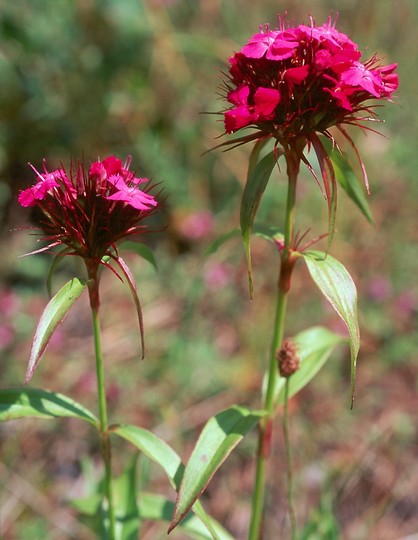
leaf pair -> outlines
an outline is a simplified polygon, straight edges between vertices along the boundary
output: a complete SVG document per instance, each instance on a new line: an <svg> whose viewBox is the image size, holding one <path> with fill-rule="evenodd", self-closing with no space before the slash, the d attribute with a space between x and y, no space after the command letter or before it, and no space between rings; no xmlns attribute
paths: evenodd
<svg viewBox="0 0 418 540"><path fill-rule="evenodd" d="M100 430L100 423L94 414L77 402L64 395L44 390L43 389L24 388L0 390L0 422L32 417L47 419L70 417L86 421ZM139 510L136 502L138 497L135 479L135 470L136 462L132 461L122 476L116 480L115 491L115 505L117 521L118 540L132 540L137 537L137 531L141 520L152 519L170 521L175 504L157 495L139 494ZM184 473L184 467L179 456L171 447L148 430L134 426L125 424L112 426L109 431L130 442L146 456L162 467L173 487L178 490ZM189 508L193 507L193 513L187 517L184 523L185 528L195 539L233 540L227 531L206 514L200 503L193 501ZM85 513L94 515L101 509L102 495L98 492L87 499L75 502L75 506ZM95 526L103 528L103 520Z"/></svg>
<svg viewBox="0 0 418 540"><path fill-rule="evenodd" d="M172 486L177 490L181 489L181 485L184 472L184 466L178 454L168 445L151 432L142 428L136 426L125 424L111 426L110 431L129 441L144 454L150 459L162 467ZM232 540L232 536L215 521L206 514L196 496L187 506L182 514L181 519L191 510L199 518L211 535L214 540ZM170 530L175 527L171 525ZM167 515L166 509L164 515Z"/></svg>

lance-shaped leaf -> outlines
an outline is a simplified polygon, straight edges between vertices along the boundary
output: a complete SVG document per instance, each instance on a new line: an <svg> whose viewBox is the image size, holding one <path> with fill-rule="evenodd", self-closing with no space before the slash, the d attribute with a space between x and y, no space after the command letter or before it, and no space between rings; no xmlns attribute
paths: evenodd
<svg viewBox="0 0 418 540"><path fill-rule="evenodd" d="M83 406L67 396L41 389L25 388L17 388L0 390L0 421L5 421L31 417L45 418L72 417L87 421L96 427L99 427L99 422L95 415Z"/></svg>
<svg viewBox="0 0 418 540"><path fill-rule="evenodd" d="M168 500L164 497L160 495L142 492L139 496L139 502L140 516L142 520L165 521L170 522L174 508L174 503ZM200 519L196 517L193 513L189 513L182 522L179 527L191 538L198 540L212 540L213 536L209 532L203 524ZM213 528L216 532L217 536L220 540L233 540L232 536L217 522L213 518L209 518Z"/></svg>
<svg viewBox="0 0 418 540"><path fill-rule="evenodd" d="M352 407L354 399L356 363L360 345L360 335L357 314L357 293L355 285L349 273L341 263L329 255L322 252L315 251L303 252L303 256L308 268L310 275L322 293L327 299L342 319L346 325L350 336L351 356L351 377Z"/></svg>
<svg viewBox="0 0 418 540"><path fill-rule="evenodd" d="M109 430L130 442L139 449L142 453L162 467L166 474L172 486L178 491L184 470L184 466L178 454L166 443L151 432L145 429L128 424L112 425ZM193 506L193 511L205 525L214 540L222 540L213 528L212 522L205 512L198 500Z"/></svg>
<svg viewBox="0 0 418 540"><path fill-rule="evenodd" d="M256 224L253 228L253 234L258 237L269 241L274 243L278 248L284 244L284 235L277 227L260 224Z"/></svg>
<svg viewBox="0 0 418 540"><path fill-rule="evenodd" d="M70 250L72 249L67 247L60 252L55 255L50 266L47 277L46 281L47 289L49 297L52 297L52 278L56 269L59 264L63 259L65 255L69 254L73 250Z"/></svg>
<svg viewBox="0 0 418 540"><path fill-rule="evenodd" d="M327 250L330 248L333 238L335 230L335 225L337 205L337 194L335 173L332 162L323 144L318 136L315 132L311 133L310 138L317 157L321 172L324 188L325 195L328 207L328 231Z"/></svg>
<svg viewBox="0 0 418 540"><path fill-rule="evenodd" d="M138 293L136 282L134 277L125 261L119 256L111 255L112 259L118 264L127 280L129 288L131 292L134 303L136 308L140 332L141 341L142 355L141 359L144 359L145 355L145 337L142 310L139 298Z"/></svg>
<svg viewBox="0 0 418 540"><path fill-rule="evenodd" d="M337 345L344 341L343 337L330 331L324 327L316 326L301 332L292 338L292 340L296 346L298 355L300 360L300 368L289 378L289 398L298 392L311 381L323 366L334 350ZM286 379L283 377L278 377L274 391L274 402L276 406L284 403L284 393Z"/></svg>
<svg viewBox="0 0 418 540"><path fill-rule="evenodd" d="M41 357L47 346L51 337L58 326L62 322L69 310L82 293L86 286L86 281L77 278L73 278L63 286L49 302L46 307L40 319L34 335L30 357L25 378L25 383L29 382L40 361Z"/></svg>
<svg viewBox="0 0 418 540"><path fill-rule="evenodd" d="M250 294L252 296L253 290L252 267L251 262L250 237L256 215L269 179L277 159L277 152L271 152L264 157L254 166L250 166L248 175L241 202L240 215L240 226L246 254L248 270Z"/></svg>
<svg viewBox="0 0 418 540"><path fill-rule="evenodd" d="M186 467L176 502L175 509L169 531L173 530L184 517L206 487L217 470L235 447L242 439L258 422L265 413L264 411L257 411L237 406L233 406L212 417L206 424L199 438Z"/></svg>
<svg viewBox="0 0 418 540"><path fill-rule="evenodd" d="M341 186L350 198L358 207L366 218L371 224L375 224L373 218L366 196L354 171L348 162L338 151L334 150L330 155L333 165L337 181Z"/></svg>
<svg viewBox="0 0 418 540"><path fill-rule="evenodd" d="M110 426L109 431L116 434L130 442L149 458L161 466L165 472L172 486L176 489L178 489L184 471L184 467L178 454L164 441L148 430L129 424L119 424Z"/></svg>

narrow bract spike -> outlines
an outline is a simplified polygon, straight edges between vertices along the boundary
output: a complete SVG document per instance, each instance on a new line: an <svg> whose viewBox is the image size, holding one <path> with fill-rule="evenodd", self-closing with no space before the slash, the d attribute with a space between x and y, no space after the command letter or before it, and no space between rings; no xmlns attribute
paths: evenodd
<svg viewBox="0 0 418 540"><path fill-rule="evenodd" d="M363 161L357 147L352 139L347 132L342 126L338 126L339 130L343 135L349 143L350 145L353 149L359 162L362 171L363 177L367 192L370 196L370 189L368 177L366 169Z"/></svg>

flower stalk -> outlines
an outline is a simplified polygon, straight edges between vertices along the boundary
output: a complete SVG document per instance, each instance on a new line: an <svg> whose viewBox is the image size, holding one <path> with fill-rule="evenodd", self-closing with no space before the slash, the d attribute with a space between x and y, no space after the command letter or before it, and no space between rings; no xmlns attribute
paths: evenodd
<svg viewBox="0 0 418 540"><path fill-rule="evenodd" d="M284 152L287 165L288 183L288 188L285 221L285 234L284 245L281 255L281 260L277 291L276 309L270 353L267 386L264 402L264 409L268 412L259 425L259 440L256 461L255 482L252 501L252 514L249 532L249 540L259 540L261 536L263 512L265 496L266 466L270 453L275 410L274 403L274 391L278 376L276 353L283 341L287 301L291 283L291 277L295 262L292 251L295 217L296 189L300 160L296 149L290 147Z"/></svg>
<svg viewBox="0 0 418 540"><path fill-rule="evenodd" d="M289 395L289 377L287 377L285 385L284 409L282 422L286 453L287 487L287 498L291 532L291 540L296 540L297 536L297 524L293 496L293 486L292 463L292 452L289 431L289 413L288 409Z"/></svg>
<svg viewBox="0 0 418 540"><path fill-rule="evenodd" d="M105 503L104 507L108 515L108 532L109 540L115 540L115 517L113 501L112 478L111 455L111 444L109 436L106 394L105 387L103 358L101 340L99 309L100 304L99 297L99 279L97 273L97 268L89 270L88 288L92 315L96 369L98 399L100 426L100 439L101 453L104 465L105 474L104 481Z"/></svg>

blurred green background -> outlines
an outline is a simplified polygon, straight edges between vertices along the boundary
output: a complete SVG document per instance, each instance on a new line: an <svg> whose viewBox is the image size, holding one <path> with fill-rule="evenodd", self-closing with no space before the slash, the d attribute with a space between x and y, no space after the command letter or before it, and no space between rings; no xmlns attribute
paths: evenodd
<svg viewBox="0 0 418 540"><path fill-rule="evenodd" d="M233 402L259 407L259 391L269 345L279 258L270 245L257 238L253 243L255 298L249 300L243 249L235 239L207 258L204 251L217 236L237 226L239 205L250 148L204 153L223 140L222 116L201 113L221 111L220 80L228 58L264 23L276 24L276 14L286 12L289 23L307 22L312 14L319 24L339 12L338 27L360 45L366 58L376 52L386 63L399 62L400 85L395 104L388 104L378 112L385 123L374 125L383 135L352 131L370 176L373 227L341 193L333 253L350 271L358 285L362 344L358 368L355 410L350 411L349 351L341 347L313 382L291 402L298 521L309 526L305 539L395 540L418 532L417 325L418 292L417 215L417 137L418 3L414 0L257 0L1 0L0 13L0 386L17 386L23 382L33 331L47 300L45 280L51 258L47 254L18 258L37 247L33 236L24 228L31 224L31 213L17 206L16 194L35 180L28 162L40 169L44 158L51 169L83 157L87 162L113 153L122 159L131 154L135 171L163 185L166 203L154 226L165 231L146 236L158 262L158 271L133 254L125 254L137 278L144 311L147 345L146 361L139 363L139 338L130 294L109 271L103 275L103 338L112 421L132 422L156 431L186 459L205 420ZM3 540L93 538L67 507L68 498L85 495L89 481L81 473L88 455L94 475L100 469L98 442L88 428L70 420L58 422L15 421L0 426L0 534ZM81 299L59 329L30 385L65 393L95 409L94 363L87 301ZM239 540L247 537L256 435L252 433L220 470L201 501ZM343 332L342 325L299 267L294 280L287 329L288 336L318 323ZM265 539L287 538L283 441L278 428L272 457ZM326 205L312 177L303 170L298 193L298 227L316 236L326 231ZM257 220L280 227L286 183L278 172L272 177ZM143 472L147 488L174 496L159 471L151 467ZM55 279L56 286L83 269L74 260L62 265ZM143 539L165 538L166 524L144 524ZM120 471L133 449L116 441L115 466Z"/></svg>

